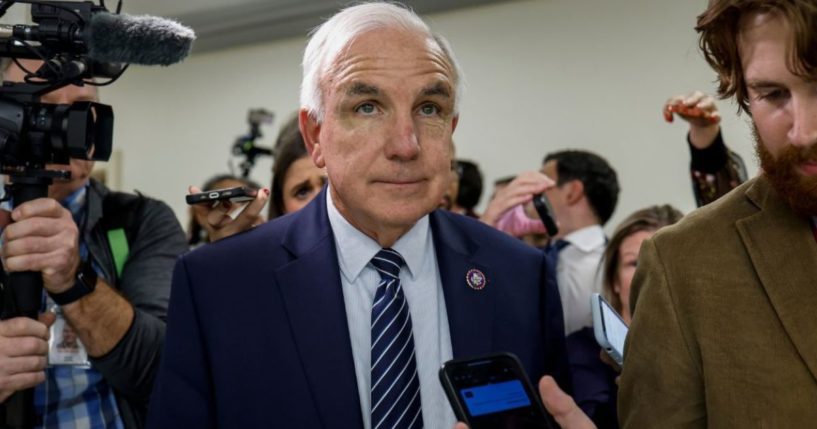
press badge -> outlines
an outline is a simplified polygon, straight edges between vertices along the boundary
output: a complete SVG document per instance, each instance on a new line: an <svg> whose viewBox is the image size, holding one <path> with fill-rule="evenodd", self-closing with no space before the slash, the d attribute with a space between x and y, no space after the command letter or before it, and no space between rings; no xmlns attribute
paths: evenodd
<svg viewBox="0 0 817 429"><path fill-rule="evenodd" d="M76 332L66 321L60 307L55 306L51 309L56 315L56 319L50 330L48 361L49 366L62 365L84 367L90 367L90 363L88 359L87 353Z"/></svg>

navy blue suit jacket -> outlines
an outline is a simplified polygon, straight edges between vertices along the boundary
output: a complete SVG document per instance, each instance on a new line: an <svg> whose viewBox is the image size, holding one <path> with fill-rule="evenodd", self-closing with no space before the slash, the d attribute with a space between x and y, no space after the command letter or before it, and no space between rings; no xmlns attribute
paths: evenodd
<svg viewBox="0 0 817 429"><path fill-rule="evenodd" d="M335 244L328 218L325 190L302 210L267 223L245 233L200 248L181 257L175 268L168 318L165 352L151 400L148 427L177 429L283 427L296 428L362 428L362 419ZM518 356L534 383L545 373L553 374L561 384L570 385L558 288L547 280L547 264L543 253L472 219L438 210L429 215L445 298L454 358L507 350ZM477 292L466 284L466 272L476 267L489 279L485 288Z"/></svg>

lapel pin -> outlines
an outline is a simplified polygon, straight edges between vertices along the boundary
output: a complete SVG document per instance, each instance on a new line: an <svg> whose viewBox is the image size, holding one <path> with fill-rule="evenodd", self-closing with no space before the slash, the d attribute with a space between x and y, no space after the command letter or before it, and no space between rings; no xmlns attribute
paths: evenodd
<svg viewBox="0 0 817 429"><path fill-rule="evenodd" d="M466 281L469 287L475 290L481 290L487 285L487 280L484 274L480 270L476 269L470 269L466 274Z"/></svg>

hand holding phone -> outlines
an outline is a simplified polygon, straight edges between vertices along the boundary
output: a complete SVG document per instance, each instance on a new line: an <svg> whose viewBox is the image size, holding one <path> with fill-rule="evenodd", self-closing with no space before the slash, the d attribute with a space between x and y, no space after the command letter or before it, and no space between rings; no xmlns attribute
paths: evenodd
<svg viewBox="0 0 817 429"><path fill-rule="evenodd" d="M448 361L440 368L439 375L442 385L459 421L467 423L470 429L508 428L525 429L550 429L555 427L516 357L509 353L501 353L481 357Z"/></svg>
<svg viewBox="0 0 817 429"><path fill-rule="evenodd" d="M542 221L549 236L554 237L559 232L553 213L552 206L544 193L541 193L533 196L533 204Z"/></svg>
<svg viewBox="0 0 817 429"><path fill-rule="evenodd" d="M253 188L241 186L243 187L237 187L207 191L190 194L186 195L186 201L189 205L205 203L212 203L218 201L228 200L233 203L249 201L254 200L257 194L258 190Z"/></svg>
<svg viewBox="0 0 817 429"><path fill-rule="evenodd" d="M604 298L600 294L596 293L591 296L591 309L593 321L594 334L597 342L614 361L619 365L623 367L624 359L624 347L626 338L628 331L628 327L620 316Z"/></svg>
<svg viewBox="0 0 817 429"><path fill-rule="evenodd" d="M188 190L187 202L191 205L191 210L196 222L206 231L209 241L213 242L244 231L263 222L264 218L261 213L270 195L270 191L266 187L258 191L251 188L231 188L228 194L225 190L207 191L203 192L192 185ZM203 204L210 200L211 204ZM245 189L240 191L234 191L238 189ZM255 195L251 199L249 195Z"/></svg>

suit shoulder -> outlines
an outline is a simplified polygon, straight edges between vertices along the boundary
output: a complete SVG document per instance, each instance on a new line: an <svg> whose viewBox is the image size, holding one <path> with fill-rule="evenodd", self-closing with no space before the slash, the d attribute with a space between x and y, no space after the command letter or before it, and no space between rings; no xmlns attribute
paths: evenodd
<svg viewBox="0 0 817 429"><path fill-rule="evenodd" d="M735 222L758 211L757 207L747 197L747 192L757 185L758 178L755 178L736 188L726 195L711 203L695 210L686 215L676 224L663 228L655 235L654 239L657 245L680 239L680 237L689 242L693 242L699 240L712 241L735 233Z"/></svg>
<svg viewBox="0 0 817 429"><path fill-rule="evenodd" d="M516 238L485 223L473 218L441 210L438 210L440 217L456 228L463 234L481 245L481 249L487 249L493 252L500 253L509 257L525 257L542 258L543 254L542 250L531 246Z"/></svg>
<svg viewBox="0 0 817 429"><path fill-rule="evenodd" d="M267 262L278 253L284 252L281 243L284 234L291 223L291 216L283 216L223 239L216 242L203 245L187 253L184 258L188 263L201 264L205 265L210 264L214 261L220 261L222 267L225 262L240 263L242 267L253 263L258 259L263 259Z"/></svg>

